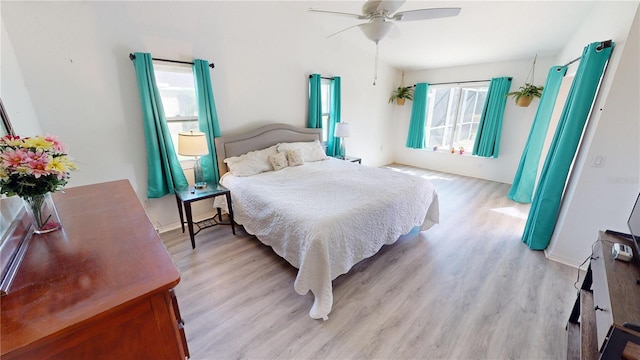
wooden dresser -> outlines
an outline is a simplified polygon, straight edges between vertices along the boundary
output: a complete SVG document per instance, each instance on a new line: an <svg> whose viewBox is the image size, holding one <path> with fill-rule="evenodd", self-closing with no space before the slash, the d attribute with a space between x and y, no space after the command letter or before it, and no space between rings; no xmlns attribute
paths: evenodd
<svg viewBox="0 0 640 360"><path fill-rule="evenodd" d="M616 260L611 257L611 250L613 243L618 242L633 246L630 240L611 235L600 231L599 241L594 244L590 264L571 314L567 325L568 335L568 359L640 359L640 333L624 327L624 323L640 324L640 286L637 282L640 278L640 254L635 254L631 262Z"/></svg>
<svg viewBox="0 0 640 360"><path fill-rule="evenodd" d="M183 359L188 356L188 350L176 299L172 289L181 281L178 271L127 180L116 181L67 189L53 195L62 223L62 230L30 237L26 251L7 294L1 298L0 358L7 359Z"/></svg>

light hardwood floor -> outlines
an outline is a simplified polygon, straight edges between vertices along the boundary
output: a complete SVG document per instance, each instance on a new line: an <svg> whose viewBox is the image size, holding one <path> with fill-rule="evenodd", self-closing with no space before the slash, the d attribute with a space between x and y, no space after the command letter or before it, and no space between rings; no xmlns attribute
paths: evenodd
<svg viewBox="0 0 640 360"><path fill-rule="evenodd" d="M574 286L577 270L546 259L542 252L529 250L520 240L529 206L513 202L506 197L510 185L392 164L394 170L428 178L435 186L440 197L441 223L424 232L415 232L402 237L393 245L383 247L378 254L361 262L334 281L334 305L328 321L314 320L307 315L313 301L312 295L300 296L293 289L296 270L240 227L235 237L227 225L203 230L196 238L197 248L192 250L187 235L176 230L160 234L183 277L176 289L192 359L547 359L566 359L566 324L576 293Z"/></svg>

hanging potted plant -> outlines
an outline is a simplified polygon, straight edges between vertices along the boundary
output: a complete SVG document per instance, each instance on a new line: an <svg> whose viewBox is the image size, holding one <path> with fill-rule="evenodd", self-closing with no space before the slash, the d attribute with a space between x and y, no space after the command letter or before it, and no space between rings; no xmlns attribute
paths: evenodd
<svg viewBox="0 0 640 360"><path fill-rule="evenodd" d="M393 91L389 99L389 103L391 103L395 100L398 105L404 105L406 99L407 100L413 100L413 86L409 86L403 87L402 86L397 88L397 89Z"/></svg>
<svg viewBox="0 0 640 360"><path fill-rule="evenodd" d="M529 83L525 83L524 85L520 87L518 91L508 93L507 96L513 96L517 106L524 107L528 107L533 99L535 97L540 98L543 90L543 86L537 86Z"/></svg>
<svg viewBox="0 0 640 360"><path fill-rule="evenodd" d="M532 66L525 80L525 84L520 87L518 91L508 93L507 96L513 96L517 106L524 107L528 107L533 99L534 97L540 98L544 87L534 85L535 79L535 65L537 58L537 53L533 61Z"/></svg>

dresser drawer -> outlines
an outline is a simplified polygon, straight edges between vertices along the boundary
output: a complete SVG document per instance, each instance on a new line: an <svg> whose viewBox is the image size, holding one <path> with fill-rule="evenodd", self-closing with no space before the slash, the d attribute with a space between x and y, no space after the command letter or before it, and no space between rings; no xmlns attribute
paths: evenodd
<svg viewBox="0 0 640 360"><path fill-rule="evenodd" d="M170 289L169 291L174 312L175 315L181 342L186 357L190 359L190 355L186 338L186 335L184 329L184 321L181 316L177 299L174 289Z"/></svg>

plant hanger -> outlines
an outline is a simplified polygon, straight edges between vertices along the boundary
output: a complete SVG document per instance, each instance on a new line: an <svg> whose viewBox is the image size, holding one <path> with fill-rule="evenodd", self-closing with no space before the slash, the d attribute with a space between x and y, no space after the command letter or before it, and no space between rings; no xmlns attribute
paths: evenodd
<svg viewBox="0 0 640 360"><path fill-rule="evenodd" d="M400 85L396 90L392 91L391 95L389 99L389 103L393 103L395 100L398 105L403 106L406 100L413 100L413 86L404 86L404 72L403 70Z"/></svg>
<svg viewBox="0 0 640 360"><path fill-rule="evenodd" d="M535 66L537 58L537 54L536 54L533 61L531 68L525 79L524 85L520 86L518 91L511 92L506 95L509 96L513 96L515 100L517 106L524 107L528 107L532 100L536 97L540 98L544 87L542 86L537 86L534 84L535 78Z"/></svg>
<svg viewBox="0 0 640 360"><path fill-rule="evenodd" d="M535 66L537 58L537 53L534 57L531 68L525 79L525 84L534 84L535 80ZM531 81L529 81L529 79L531 76Z"/></svg>

